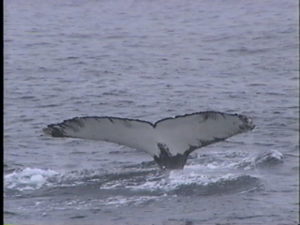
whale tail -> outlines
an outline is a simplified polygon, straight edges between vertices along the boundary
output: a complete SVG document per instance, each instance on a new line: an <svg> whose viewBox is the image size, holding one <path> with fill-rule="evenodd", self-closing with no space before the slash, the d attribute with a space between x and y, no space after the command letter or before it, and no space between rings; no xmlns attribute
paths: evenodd
<svg viewBox="0 0 300 225"><path fill-rule="evenodd" d="M72 119L66 120L61 123L48 125L43 131L47 134L53 137L63 137L89 139L111 142L141 150L151 155L161 168L174 169L183 168L186 163L188 155L195 150L210 144L222 141L234 135L251 130L255 127L251 120L243 115L209 111L210 112L201 112L177 116L163 119L153 123L146 121L133 119L113 117L77 117Z"/></svg>

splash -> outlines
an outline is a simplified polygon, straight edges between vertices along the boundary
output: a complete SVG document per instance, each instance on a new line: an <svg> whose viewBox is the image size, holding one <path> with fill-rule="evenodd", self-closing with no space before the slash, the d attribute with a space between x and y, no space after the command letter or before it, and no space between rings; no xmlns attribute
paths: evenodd
<svg viewBox="0 0 300 225"><path fill-rule="evenodd" d="M37 168L25 168L25 169L13 172L4 176L4 187L7 189L16 190L21 191L38 189L47 184L49 178L55 176L59 173L58 172L48 169L45 170Z"/></svg>
<svg viewBox="0 0 300 225"><path fill-rule="evenodd" d="M153 193L159 194L157 193L174 195L172 194L180 195L207 195L229 193L237 192L246 191L260 186L260 178L254 175L246 174L232 173L224 170L220 171L213 169L210 171L206 169L202 166L196 166L188 166L183 170L175 170L171 171L163 177L159 179L152 180L150 179L143 183L139 185L131 186L126 186L135 191L143 191L147 190Z"/></svg>

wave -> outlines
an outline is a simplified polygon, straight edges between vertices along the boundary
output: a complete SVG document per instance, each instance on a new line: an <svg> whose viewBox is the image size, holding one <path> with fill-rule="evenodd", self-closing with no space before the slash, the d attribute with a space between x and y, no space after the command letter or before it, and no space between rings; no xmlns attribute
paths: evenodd
<svg viewBox="0 0 300 225"><path fill-rule="evenodd" d="M76 192L83 195L88 194L101 195L107 204L113 204L115 196L120 203L125 199L132 203L132 198L141 199L150 199L167 195L208 195L238 193L247 191L260 190L262 187L263 176L257 174L257 169L262 169L282 163L284 158L281 152L275 150L271 150L260 154L256 156L246 157L242 154L233 154L231 153L226 156L214 155L207 155L207 157L201 157L202 163L188 165L182 170L162 171L156 168L150 167L133 167L125 168L121 171L112 172L101 169L95 170L87 170L60 172L49 169L32 168L18 169L4 176L4 180L5 196L26 195L26 194L35 195L39 189L39 195L43 194L52 195L62 195ZM235 157L239 160L234 161ZM223 157L223 161L219 159Z"/></svg>
<svg viewBox="0 0 300 225"><path fill-rule="evenodd" d="M156 193L172 195L174 194L187 196L188 195L209 195L231 193L252 190L255 188L260 188L261 186L260 178L254 175L227 173L220 175L220 173L213 173L209 174L200 167L189 166L184 170L176 170L172 171L166 176L161 179L157 180L149 180L140 185L128 186L130 188L137 191L143 191L147 190L153 192L151 193Z"/></svg>

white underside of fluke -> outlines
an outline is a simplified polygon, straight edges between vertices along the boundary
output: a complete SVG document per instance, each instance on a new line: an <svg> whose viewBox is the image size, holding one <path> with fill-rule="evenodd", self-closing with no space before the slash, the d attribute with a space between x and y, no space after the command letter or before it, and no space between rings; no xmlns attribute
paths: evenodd
<svg viewBox="0 0 300 225"><path fill-rule="evenodd" d="M139 120L125 118L109 117L78 117L56 124L52 124L43 129L44 133L48 134L54 137L65 137L89 139L111 142L126 146L147 152L152 156L159 156L160 152L159 144L165 146L171 155L183 154L187 151L189 152L215 142L221 141L236 134L250 130L254 128L251 120L244 116L236 114L232 114L210 111L212 112L201 112L168 118L163 119L155 123Z"/></svg>

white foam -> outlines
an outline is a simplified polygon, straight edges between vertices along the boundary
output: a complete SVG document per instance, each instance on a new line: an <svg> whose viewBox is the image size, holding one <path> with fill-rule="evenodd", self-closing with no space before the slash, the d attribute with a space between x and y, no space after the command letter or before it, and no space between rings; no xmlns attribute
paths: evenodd
<svg viewBox="0 0 300 225"><path fill-rule="evenodd" d="M217 182L223 180L228 180L236 178L238 176L231 173L222 173L222 176L214 171L209 172L206 167L205 173L201 166L190 165L192 166L187 166L182 170L173 170L169 172L168 176L159 180L149 180L144 183L140 185L134 186L130 186L131 189L138 190L161 191L170 191L174 190L183 185L185 186L193 184L202 185L206 185Z"/></svg>
<svg viewBox="0 0 300 225"><path fill-rule="evenodd" d="M108 206L119 206L132 204L134 205L138 205L142 203L147 201L152 200L159 198L159 196L138 196L140 197L135 196L131 197L119 196L113 196L115 197L111 197L105 200L102 204Z"/></svg>
<svg viewBox="0 0 300 225"><path fill-rule="evenodd" d="M4 187L9 189L13 189L21 191L28 190L32 190L41 188L42 186L46 184L48 179L58 174L56 171L48 169L45 170L37 168L26 168L24 169L19 171L15 171L11 173L4 176Z"/></svg>

